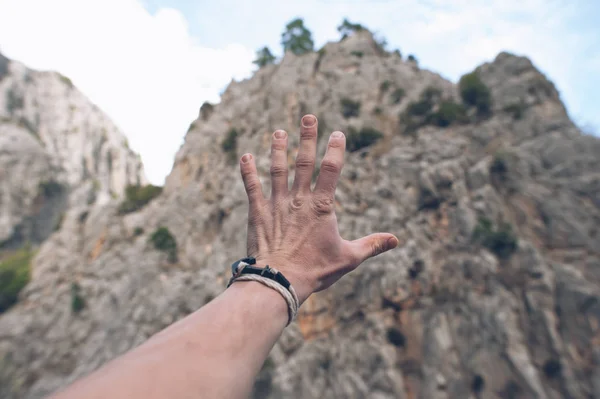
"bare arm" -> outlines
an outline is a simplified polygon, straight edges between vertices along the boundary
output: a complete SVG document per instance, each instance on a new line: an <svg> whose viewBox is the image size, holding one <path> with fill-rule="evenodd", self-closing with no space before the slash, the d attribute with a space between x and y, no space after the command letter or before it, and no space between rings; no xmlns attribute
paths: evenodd
<svg viewBox="0 0 600 399"><path fill-rule="evenodd" d="M256 375L287 323L287 304L279 293L256 282L236 282L217 298L199 310L162 331L137 348L114 360L96 372L74 384L55 398L188 398L197 397L240 398L249 396ZM395 247L399 242L392 234L378 233L353 241L344 240L339 236L334 208L335 187L342 167L345 149L345 136L339 132L332 134L314 191L310 186L316 158L317 124L315 116L307 115L302 121L300 146L296 162L296 175L292 189L288 189L287 150L287 133L280 131L274 132L271 153L272 196L268 199L264 197L253 157L249 154L243 155L240 166L249 201L248 240L248 255L256 258L258 266L270 265L280 270L295 288L301 304L313 293L328 287L368 258Z"/></svg>
<svg viewBox="0 0 600 399"><path fill-rule="evenodd" d="M266 357L286 325L288 317L286 304L277 292L254 282L240 282L233 285L217 298L199 310L165 329L137 348L111 362L96 372L74 384L56 398L238 398L247 397L252 388L254 379Z"/></svg>

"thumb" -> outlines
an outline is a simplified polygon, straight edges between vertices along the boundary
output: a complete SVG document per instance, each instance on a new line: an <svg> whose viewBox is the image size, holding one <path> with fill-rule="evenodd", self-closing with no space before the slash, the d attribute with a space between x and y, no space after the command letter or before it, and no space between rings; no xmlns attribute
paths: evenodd
<svg viewBox="0 0 600 399"><path fill-rule="evenodd" d="M351 251L355 259L357 259L359 264L370 258L397 247L399 243L398 239L394 235L387 233L375 233L350 242L351 246Z"/></svg>

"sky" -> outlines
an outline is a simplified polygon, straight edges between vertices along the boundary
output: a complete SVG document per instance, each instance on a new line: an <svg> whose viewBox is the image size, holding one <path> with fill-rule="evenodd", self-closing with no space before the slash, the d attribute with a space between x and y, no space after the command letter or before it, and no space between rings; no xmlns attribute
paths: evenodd
<svg viewBox="0 0 600 399"><path fill-rule="evenodd" d="M527 56L554 82L573 120L588 133L600 133L600 31L600 2L596 0L308 0L299 1L232 0L0 0L0 52L35 69L55 70L69 77L79 89L108 114L127 136L130 146L141 155L148 178L155 184L163 184L190 123L197 117L200 105L205 101L219 102L219 95L230 81L250 77L255 69L252 63L256 49L268 45L276 55L281 56L280 36L286 23L300 16L313 34L316 48L340 38L336 28L345 17L362 24L386 39L390 49L400 49L403 55L414 54L422 67L436 72L453 81L483 62L491 61L501 50Z"/></svg>

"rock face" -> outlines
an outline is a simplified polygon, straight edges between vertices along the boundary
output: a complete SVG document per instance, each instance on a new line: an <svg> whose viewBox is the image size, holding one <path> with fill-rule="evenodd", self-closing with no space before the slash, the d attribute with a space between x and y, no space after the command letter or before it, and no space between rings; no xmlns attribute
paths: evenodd
<svg viewBox="0 0 600 399"><path fill-rule="evenodd" d="M72 205L103 205L114 196L121 196L127 184L142 184L146 182L140 158L127 148L125 137L110 120L75 88L68 78L53 72L40 72L29 69L17 62L8 59L0 54L0 249L20 247L26 242L40 243L49 236L60 222L61 216Z"/></svg>
<svg viewBox="0 0 600 399"><path fill-rule="evenodd" d="M475 71L491 92L492 103L486 115L477 115L473 107L466 110L470 122L445 126L437 116L409 131L399 114L406 115L431 87L438 89L433 97L460 100L459 87L392 54L384 54L367 31L300 57L289 54L279 64L262 68L249 80L231 84L214 110L206 105L187 135L162 195L138 212L120 216L116 203L94 208L84 220L69 212L61 228L46 241L35 259L33 280L22 293L20 303L0 317L0 396L38 398L52 392L138 344L168 324L205 304L225 288L229 263L245 255L246 199L234 160L245 152L253 152L268 191L270 135L278 127L290 132L291 149L297 148L300 115L311 112L319 116L322 135L340 128L358 148L349 154L337 191L337 210L341 234L349 240L376 231L394 232L402 241L399 248L367 262L327 291L311 296L274 348L256 383L255 398L600 398L600 140L582 134L570 120L552 84L525 58L503 53ZM149 237L160 225L166 227L177 242L177 261L149 244ZM86 306L78 312L73 309L72 283L77 283ZM384 136L367 147L361 132L380 131ZM321 155L327 139L318 142ZM288 158L293 166L294 150Z"/></svg>

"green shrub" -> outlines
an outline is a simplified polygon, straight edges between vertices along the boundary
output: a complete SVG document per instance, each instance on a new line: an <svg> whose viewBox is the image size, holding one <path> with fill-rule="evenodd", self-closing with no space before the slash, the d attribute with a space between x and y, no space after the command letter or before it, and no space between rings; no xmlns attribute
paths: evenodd
<svg viewBox="0 0 600 399"><path fill-rule="evenodd" d="M408 115L419 116L425 116L430 113L433 108L433 103L429 100L423 98L418 101L410 103L407 108L406 111Z"/></svg>
<svg viewBox="0 0 600 399"><path fill-rule="evenodd" d="M383 133L372 128L363 128L359 131L357 131L353 128L350 128L348 132L347 139L347 150L350 152L354 152L369 146L373 144L384 136Z"/></svg>
<svg viewBox="0 0 600 399"><path fill-rule="evenodd" d="M473 239L498 256L499 258L504 259L508 258L517 250L517 239L512 231L512 227L508 224L503 224L497 229L494 228L492 222L486 218L480 218L478 224L474 230L473 235Z"/></svg>
<svg viewBox="0 0 600 399"><path fill-rule="evenodd" d="M432 87L428 87L422 92L419 100L415 102L411 102L406 109L406 113L410 116L426 116L431 113L434 106L434 101L441 95L441 91L439 89Z"/></svg>
<svg viewBox="0 0 600 399"><path fill-rule="evenodd" d="M404 89L402 88L397 88L392 92L391 97L391 99L393 104L399 104L402 100L404 97L406 93Z"/></svg>
<svg viewBox="0 0 600 399"><path fill-rule="evenodd" d="M75 282L71 284L71 308L72 312L76 314L80 312L85 308L86 304L84 299L81 295L81 287Z"/></svg>
<svg viewBox="0 0 600 399"><path fill-rule="evenodd" d="M166 227L160 227L151 235L150 239L155 249L162 251L167 253L169 262L173 263L177 262L177 244L175 238Z"/></svg>
<svg viewBox="0 0 600 399"><path fill-rule="evenodd" d="M275 62L276 58L271 52L269 48L266 46L256 52L256 59L252 62L260 68L264 67L264 66L272 64Z"/></svg>
<svg viewBox="0 0 600 399"><path fill-rule="evenodd" d="M341 101L341 111L344 118L357 117L359 116L360 110L360 102L351 100L352 99L344 98Z"/></svg>
<svg viewBox="0 0 600 399"><path fill-rule="evenodd" d="M222 147L223 151L228 152L230 152L236 150L237 146L237 138L239 134L235 128L231 128L228 132L226 137L225 138L222 142Z"/></svg>
<svg viewBox="0 0 600 399"><path fill-rule="evenodd" d="M383 109L382 108L378 106L379 107L374 108L374 111L373 111L375 115L381 115L383 113Z"/></svg>
<svg viewBox="0 0 600 399"><path fill-rule="evenodd" d="M416 63L414 64L418 64L418 60L417 59L414 55L410 54L407 58L407 60Z"/></svg>
<svg viewBox="0 0 600 399"><path fill-rule="evenodd" d="M237 139L239 135L237 130L235 128L231 128L222 142L221 146L224 152L228 155L228 159L230 163L235 163L237 159Z"/></svg>
<svg viewBox="0 0 600 399"><path fill-rule="evenodd" d="M353 51L352 50L351 55L358 57L358 58L362 58L364 54L362 51Z"/></svg>
<svg viewBox="0 0 600 399"><path fill-rule="evenodd" d="M463 107L458 106L452 102L448 100L441 102L438 111L433 112L435 104L440 100L442 93L440 89L429 86L421 94L419 100L409 103L405 111L400 117L400 121L405 128L405 133L410 133L415 131L420 127L428 124L432 124L443 127L448 125L455 121L464 121L466 118L466 111L462 112Z"/></svg>
<svg viewBox="0 0 600 399"><path fill-rule="evenodd" d="M429 116L427 122L434 125L441 127L445 127L449 126L454 123L464 123L468 120L465 107L462 104L458 104L451 100L445 100L440 103L438 110Z"/></svg>
<svg viewBox="0 0 600 399"><path fill-rule="evenodd" d="M460 93L464 103L469 106L476 106L478 115L483 116L487 116L491 111L491 93L489 89L481 80L477 72L471 72L473 73L466 74L461 77L459 84Z"/></svg>
<svg viewBox="0 0 600 399"><path fill-rule="evenodd" d="M119 209L119 214L124 214L134 212L142 208L153 199L162 193L162 187L149 184L144 186L136 185L130 185L126 187L125 193L126 197Z"/></svg>
<svg viewBox="0 0 600 399"><path fill-rule="evenodd" d="M314 45L312 34L304 25L304 21L300 18L296 18L286 25L284 33L281 36L281 43L284 48L284 52L289 51L297 55L301 55L313 51Z"/></svg>
<svg viewBox="0 0 600 399"><path fill-rule="evenodd" d="M342 23L342 24L337 27L338 32L342 35L342 40L351 35L357 32L361 32L367 29L362 25L358 23L352 23L346 18L345 18Z"/></svg>
<svg viewBox="0 0 600 399"><path fill-rule="evenodd" d="M0 261L0 313L4 312L18 301L18 294L26 285L30 279L30 263L34 256L34 252L27 247L17 251Z"/></svg>
<svg viewBox="0 0 600 399"><path fill-rule="evenodd" d="M508 105L504 107L503 111L512 115L513 119L518 120L522 119L523 116L526 109L526 105L524 103L520 102L518 103L513 103Z"/></svg>
<svg viewBox="0 0 600 399"><path fill-rule="evenodd" d="M386 80L381 83L379 88L380 90L380 92L384 93L388 91L391 86L392 82L390 80Z"/></svg>
<svg viewBox="0 0 600 399"><path fill-rule="evenodd" d="M396 49L392 52L400 58L402 58L402 55L400 50L398 49Z"/></svg>
<svg viewBox="0 0 600 399"><path fill-rule="evenodd" d="M59 74L59 79L70 88L74 87L73 86L72 80L67 77L61 74Z"/></svg>
<svg viewBox="0 0 600 399"><path fill-rule="evenodd" d="M138 226L134 230L134 236L139 236L143 234L144 233L144 229L143 228Z"/></svg>

